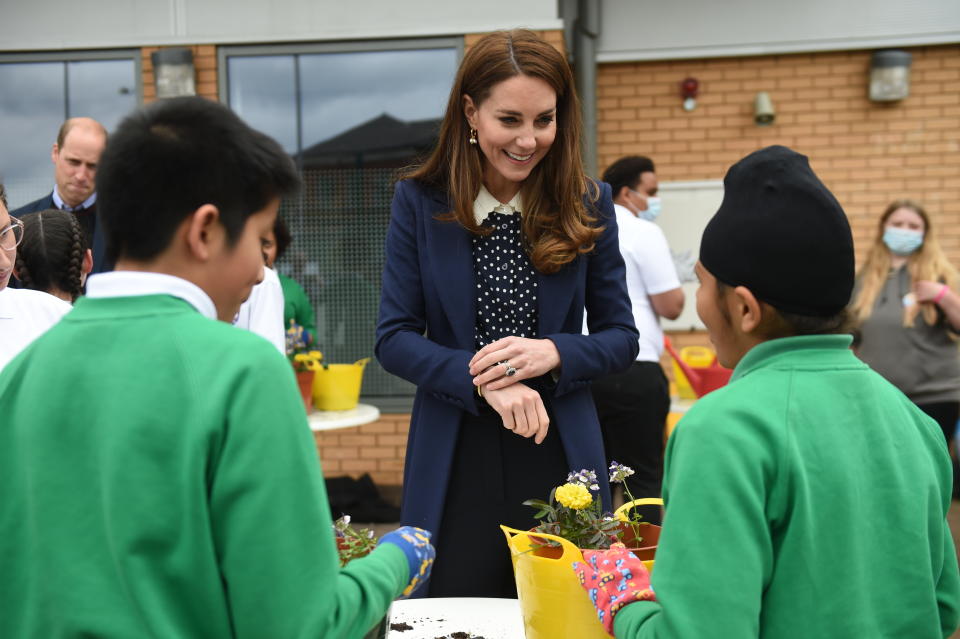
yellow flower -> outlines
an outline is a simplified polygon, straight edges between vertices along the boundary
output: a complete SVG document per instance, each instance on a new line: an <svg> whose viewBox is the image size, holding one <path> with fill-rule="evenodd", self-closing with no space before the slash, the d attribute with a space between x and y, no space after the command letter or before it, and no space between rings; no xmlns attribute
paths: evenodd
<svg viewBox="0 0 960 639"><path fill-rule="evenodd" d="M555 492L555 499L562 505L575 510L580 510L590 505L593 500L587 488L580 484L568 483L557 488Z"/></svg>

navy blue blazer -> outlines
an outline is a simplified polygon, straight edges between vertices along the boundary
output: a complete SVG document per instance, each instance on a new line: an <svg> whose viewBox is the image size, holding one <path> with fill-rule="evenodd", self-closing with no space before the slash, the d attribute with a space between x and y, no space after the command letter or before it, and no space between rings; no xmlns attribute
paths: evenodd
<svg viewBox="0 0 960 639"><path fill-rule="evenodd" d="M435 220L437 215L452 210L445 195L409 179L397 183L386 242L386 256L375 351L382 366L389 372L417 385L405 461L402 524L422 527L437 534L463 411L477 414L479 401L467 366L475 352L476 290L470 233L456 222ZM589 382L610 373L628 368L638 353L638 336L625 283L625 269L619 247L610 186L601 183L600 221L605 227L592 253L579 256L553 275L538 273L538 337L552 339L561 357L560 373L547 404L552 405L551 428L557 428L571 469L595 469L601 481L601 494L608 509L610 497L602 439ZM589 335L582 335L584 307L588 312ZM478 467L458 472L483 472ZM566 477L557 477L558 486Z"/></svg>
<svg viewBox="0 0 960 639"><path fill-rule="evenodd" d="M91 247L93 256L93 265L92 274L113 270L114 265L111 261L107 260L105 246L105 240L99 226L98 218L94 223L93 246ZM52 190L48 195L27 204L9 213L14 217L19 217L25 214L50 209L56 209L57 207L54 202Z"/></svg>

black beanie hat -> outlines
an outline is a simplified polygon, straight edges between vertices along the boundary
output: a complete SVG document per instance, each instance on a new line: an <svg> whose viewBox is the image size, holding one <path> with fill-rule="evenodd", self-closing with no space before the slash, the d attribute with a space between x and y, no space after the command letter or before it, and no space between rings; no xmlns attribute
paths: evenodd
<svg viewBox="0 0 960 639"><path fill-rule="evenodd" d="M824 317L839 313L848 303L853 289L855 262L852 237L847 217L838 202L810 168L807 157L782 146L771 146L750 154L732 166L724 177L724 195L721 205L704 230L700 247L700 263L717 279L730 286L745 286L759 299L782 311L803 315Z"/></svg>

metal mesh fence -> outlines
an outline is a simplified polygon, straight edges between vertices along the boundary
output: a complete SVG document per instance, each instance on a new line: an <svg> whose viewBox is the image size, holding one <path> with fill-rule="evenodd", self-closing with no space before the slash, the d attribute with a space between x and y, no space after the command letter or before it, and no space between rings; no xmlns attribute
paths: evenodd
<svg viewBox="0 0 960 639"><path fill-rule="evenodd" d="M333 363L351 363L363 357L372 358L384 260L384 246L396 172L395 168L332 168L305 170L301 197L284 203L281 213L290 228L293 240L285 255L277 263L278 270L298 281L308 294L317 316L317 343L326 361ZM412 397L414 385L385 372L373 358L364 373L362 393L366 397Z"/></svg>

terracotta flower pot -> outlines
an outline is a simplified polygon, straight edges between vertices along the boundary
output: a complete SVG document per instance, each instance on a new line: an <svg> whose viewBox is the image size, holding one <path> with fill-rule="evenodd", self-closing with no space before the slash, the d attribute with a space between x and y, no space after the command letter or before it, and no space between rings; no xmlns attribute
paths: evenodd
<svg viewBox="0 0 960 639"><path fill-rule="evenodd" d="M306 412L309 413L312 409L312 390L315 372L310 370L305 371L296 371L296 377L301 396L304 402Z"/></svg>
<svg viewBox="0 0 960 639"><path fill-rule="evenodd" d="M620 529L623 533L620 541L642 561L654 561L656 549L662 527L649 523L643 523L637 524L637 532L640 538L639 542L632 526L626 523L620 523ZM544 545L536 548L533 553L537 556L552 559L558 559L562 556L563 550L560 546ZM531 537L531 541L546 541L536 537Z"/></svg>

